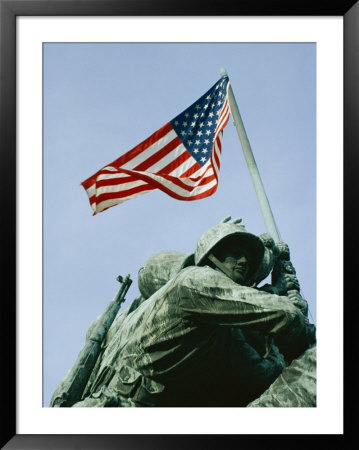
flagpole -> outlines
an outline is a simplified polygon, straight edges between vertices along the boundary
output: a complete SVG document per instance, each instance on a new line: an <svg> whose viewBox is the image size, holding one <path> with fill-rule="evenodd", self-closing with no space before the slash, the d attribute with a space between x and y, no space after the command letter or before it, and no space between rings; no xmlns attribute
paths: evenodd
<svg viewBox="0 0 359 450"><path fill-rule="evenodd" d="M277 228L269 202L265 192L264 188L257 166L244 126L232 89L230 82L228 85L228 96L230 109L237 132L243 151L244 155L255 190L263 218L267 231L276 242L280 241L279 233ZM228 76L226 69L222 68L220 71L220 76Z"/></svg>

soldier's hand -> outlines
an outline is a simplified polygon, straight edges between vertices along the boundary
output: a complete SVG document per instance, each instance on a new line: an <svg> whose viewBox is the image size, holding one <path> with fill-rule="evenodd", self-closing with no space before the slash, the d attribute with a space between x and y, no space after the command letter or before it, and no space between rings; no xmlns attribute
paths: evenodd
<svg viewBox="0 0 359 450"><path fill-rule="evenodd" d="M308 305L306 300L302 298L302 297L297 290L290 290L287 295L287 296L291 303L299 309L302 313L304 315L307 317L308 313Z"/></svg>
<svg viewBox="0 0 359 450"><path fill-rule="evenodd" d="M298 280L295 274L284 274L283 279L283 284L285 284L285 288L286 292L293 290L299 291L300 289L299 281Z"/></svg>
<svg viewBox="0 0 359 450"><path fill-rule="evenodd" d="M295 274L294 273L290 273L282 272L276 279L274 284L273 285L276 289L278 291L279 295L286 295L289 290L295 290L299 291L300 289L300 285L298 280Z"/></svg>
<svg viewBox="0 0 359 450"><path fill-rule="evenodd" d="M281 241L280 241L275 244L275 245L279 254L281 259L285 259L288 260L290 259L290 252L289 248L287 244Z"/></svg>

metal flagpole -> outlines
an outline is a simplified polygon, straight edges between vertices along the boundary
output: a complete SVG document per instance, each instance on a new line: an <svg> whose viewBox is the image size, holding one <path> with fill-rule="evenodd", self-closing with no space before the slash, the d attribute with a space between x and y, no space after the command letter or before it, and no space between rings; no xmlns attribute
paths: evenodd
<svg viewBox="0 0 359 450"><path fill-rule="evenodd" d="M268 199L265 192L264 188L256 163L244 126L232 89L230 82L228 85L228 96L230 109L233 119L241 144L245 158L252 180L256 193L263 219L268 233L269 233L276 243L280 241L280 237ZM226 69L220 69L220 76L228 76ZM313 321L314 321L310 311L308 306L308 311Z"/></svg>
<svg viewBox="0 0 359 450"><path fill-rule="evenodd" d="M233 119L241 144L246 162L250 173L257 197L263 218L267 231L276 242L280 241L279 233L276 225L268 199L265 192L264 188L253 154L244 126L232 89L230 82L228 85L228 96L230 109ZM220 71L220 76L228 76L226 69L222 68Z"/></svg>

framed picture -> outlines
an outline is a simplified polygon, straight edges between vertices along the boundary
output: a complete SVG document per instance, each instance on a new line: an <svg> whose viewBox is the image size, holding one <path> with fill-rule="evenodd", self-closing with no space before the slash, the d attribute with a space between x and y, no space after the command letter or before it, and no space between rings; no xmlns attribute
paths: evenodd
<svg viewBox="0 0 359 450"><path fill-rule="evenodd" d="M357 37L358 6L354 0L330 6L277 4L270 12L263 1L228 6L224 15L217 6L185 3L89 1L22 2L1 0L1 146L4 190L7 194L6 247L11 264L5 266L4 280L11 288L5 303L7 345L4 358L6 424L2 439L6 448L47 448L56 445L67 448L161 448L223 444L223 438L232 446L238 441L287 435L343 435L343 342L342 335L343 299L342 260L343 170L347 187L352 186L356 163L352 149L357 141L355 119L358 115L355 41ZM53 391L77 358L91 322L101 314L117 290L116 276L130 274L134 281L123 308L139 295L137 271L154 252L166 250L192 253L201 233L227 215L241 217L247 229L258 235L266 230L232 119L224 130L220 177L216 194L197 202L179 202L158 189L93 215L81 182L105 165L118 158L189 106L219 79L222 66L226 68L282 239L290 246L292 260L309 306L309 317L318 329L318 400L316 408L218 408L199 408L118 409L48 408ZM334 322L336 326L335 344L330 340Z"/></svg>

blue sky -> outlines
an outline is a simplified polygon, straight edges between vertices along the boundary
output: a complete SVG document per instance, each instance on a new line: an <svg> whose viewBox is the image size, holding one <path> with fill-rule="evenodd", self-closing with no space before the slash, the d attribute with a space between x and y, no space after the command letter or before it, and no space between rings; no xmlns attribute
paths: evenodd
<svg viewBox="0 0 359 450"><path fill-rule="evenodd" d="M132 148L186 108L202 95L220 78L219 68L226 67L281 238L289 245L304 297L308 300L312 322L316 320L316 44L165 44L136 43L90 44L44 44L43 134L44 294L43 298L44 350L44 406L48 406L50 398L58 383L73 364L84 343L87 329L93 320L102 313L117 291L116 275L130 273L134 281L128 293L124 308L140 294L137 288L137 272L147 258L158 251L173 250L189 253L193 252L198 238L208 228L226 216L241 217L248 231L259 234L266 231L232 118L224 130L220 178L217 192L209 198L193 202L180 202L159 191L153 191L93 216L86 194L80 183L102 167Z"/></svg>

